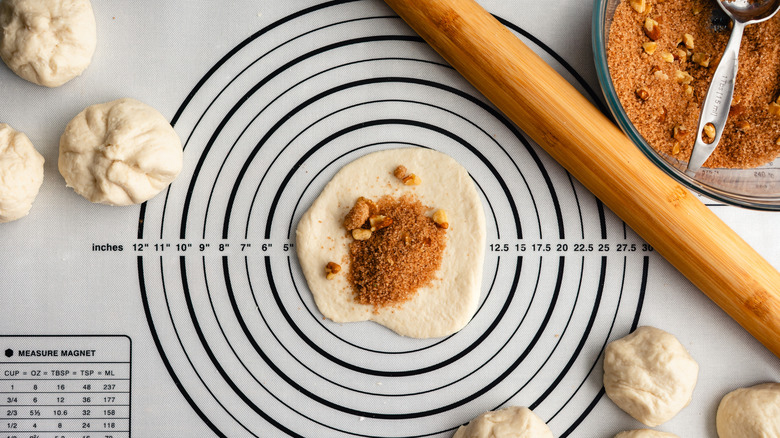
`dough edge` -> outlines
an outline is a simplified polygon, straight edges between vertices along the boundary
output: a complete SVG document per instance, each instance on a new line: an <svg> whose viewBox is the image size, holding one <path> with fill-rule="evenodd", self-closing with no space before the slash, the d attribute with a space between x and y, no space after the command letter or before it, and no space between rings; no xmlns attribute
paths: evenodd
<svg viewBox="0 0 780 438"><path fill-rule="evenodd" d="M459 428L452 438L554 438L552 433L547 424L532 411L526 407L511 406L494 411L488 411L475 418L466 425Z"/></svg>
<svg viewBox="0 0 780 438"><path fill-rule="evenodd" d="M17 131L7 124L0 123L0 151L0 163L3 167L0 172L0 223L5 223L20 219L28 215L43 183L45 159L36 149L27 136L22 131Z"/></svg>

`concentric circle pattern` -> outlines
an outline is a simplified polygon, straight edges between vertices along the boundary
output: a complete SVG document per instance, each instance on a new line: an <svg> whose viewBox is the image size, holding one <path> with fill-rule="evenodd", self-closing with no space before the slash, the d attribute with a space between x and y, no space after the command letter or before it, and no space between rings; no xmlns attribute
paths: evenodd
<svg viewBox="0 0 780 438"><path fill-rule="evenodd" d="M599 354L608 340L635 327L641 309L650 249L499 113L386 8L376 2L335 1L308 9L269 25L232 50L208 72L183 103L173 122L185 142L186 169L163 198L143 206L138 239L150 249L138 257L139 281L150 327L167 368L194 409L217 436L396 437L449 437L457 426L484 411L508 404L531 406L559 436L569 436L602 396ZM345 164L371 151L398 147L426 147L447 153L466 166L480 191L488 223L488 247L480 308L468 327L446 339L419 340L403 338L371 322L336 325L320 316L295 258L295 224L330 178ZM588 88L560 58L511 23L505 23L564 75L586 92Z"/></svg>

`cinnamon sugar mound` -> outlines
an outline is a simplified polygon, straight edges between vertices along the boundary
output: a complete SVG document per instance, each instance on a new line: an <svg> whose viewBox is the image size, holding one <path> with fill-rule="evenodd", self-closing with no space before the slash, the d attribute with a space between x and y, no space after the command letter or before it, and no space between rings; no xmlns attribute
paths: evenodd
<svg viewBox="0 0 780 438"><path fill-rule="evenodd" d="M406 195L398 199L388 196L381 198L376 204L380 214L392 219L392 225L375 231L368 240L353 240L349 246L349 254L350 258L348 280L353 287L356 301L361 304L372 305L377 310L381 307L397 305L409 300L415 295L418 289L431 283L441 265L444 249L446 245L446 230L439 227L425 213L430 209L425 206L413 195Z"/></svg>
<svg viewBox="0 0 780 438"><path fill-rule="evenodd" d="M608 63L617 94L630 120L649 144L661 154L688 162L693 146L702 104L729 37L728 21L712 23L713 11L719 7L711 0L649 0L650 7L641 14L631 7L629 1L622 1L616 9L609 36ZM768 21L746 27L739 56L739 68L731 111L719 145L706 163L705 167L746 168L761 166L780 156L780 117L771 111L780 91L780 15ZM659 35L652 45L643 27L648 17L659 23Z"/></svg>

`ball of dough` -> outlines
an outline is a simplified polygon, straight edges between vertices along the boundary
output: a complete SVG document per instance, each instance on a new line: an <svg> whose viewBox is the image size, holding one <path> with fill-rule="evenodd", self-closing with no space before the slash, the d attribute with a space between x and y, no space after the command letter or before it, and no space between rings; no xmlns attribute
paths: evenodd
<svg viewBox="0 0 780 438"><path fill-rule="evenodd" d="M607 395L623 410L639 421L652 428L669 420L690 403L698 374L698 365L676 338L663 330L651 327L640 327L633 333L621 339L611 342L605 350L604 367L604 384Z"/></svg>
<svg viewBox="0 0 780 438"><path fill-rule="evenodd" d="M780 438L780 383L766 383L751 387L738 389L726 395L721 401L718 408L716 418L717 433L720 438Z"/></svg>
<svg viewBox="0 0 780 438"><path fill-rule="evenodd" d="M60 139L58 167L68 186L92 202L114 205L138 204L152 198L171 183L181 171L183 160L183 152L180 139L168 121L155 109L136 100L126 98L102 104L93 105L87 108L70 121Z"/></svg>
<svg viewBox="0 0 780 438"><path fill-rule="evenodd" d="M663 432L646 429L639 430L634 430L621 432L617 434L614 438L679 438L677 435L670 433Z"/></svg>
<svg viewBox="0 0 780 438"><path fill-rule="evenodd" d="M512 406L495 411L487 412L477 417L465 426L461 426L452 438L553 438L553 434L547 425L535 414L529 408Z"/></svg>
<svg viewBox="0 0 780 438"><path fill-rule="evenodd" d="M81 74L90 64L96 45L96 24L90 0L3 0L0 4L0 58L18 75L28 81L48 87L57 87Z"/></svg>
<svg viewBox="0 0 780 438"><path fill-rule="evenodd" d="M6 124L0 124L0 223L13 221L27 215L37 195L43 180L44 170L44 159L35 149L25 134L16 131Z"/></svg>

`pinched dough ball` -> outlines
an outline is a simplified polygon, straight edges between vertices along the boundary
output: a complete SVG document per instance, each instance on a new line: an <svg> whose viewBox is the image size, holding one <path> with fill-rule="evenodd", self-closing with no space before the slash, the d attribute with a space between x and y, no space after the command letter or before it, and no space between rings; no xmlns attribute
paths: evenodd
<svg viewBox="0 0 780 438"><path fill-rule="evenodd" d="M617 434L614 438L680 438L674 434L646 429L642 429L640 430L625 431Z"/></svg>
<svg viewBox="0 0 780 438"><path fill-rule="evenodd" d="M509 407L494 411L487 412L472 420L468 425L460 427L452 438L553 438L553 434L547 425L539 417L526 407Z"/></svg>
<svg viewBox="0 0 780 438"><path fill-rule="evenodd" d="M0 223L13 221L27 215L43 181L44 169L44 159L35 149L25 134L16 131L6 124L0 124Z"/></svg>
<svg viewBox="0 0 780 438"><path fill-rule="evenodd" d="M690 403L698 374L698 365L676 338L663 330L651 327L640 327L633 333L621 339L611 342L605 350L604 367L604 384L607 395L623 410L639 421L652 428L669 420Z"/></svg>
<svg viewBox="0 0 780 438"><path fill-rule="evenodd" d="M780 383L766 383L751 387L738 389L726 395L721 401L717 411L716 419L717 433L720 438L780 438Z"/></svg>
<svg viewBox="0 0 780 438"><path fill-rule="evenodd" d="M114 205L127 205L141 203L153 197L171 183L182 170L183 152L180 139L168 121L155 109L136 100L126 98L106 103L94 105L87 108L70 121L60 139L59 170L68 185L81 195L92 202Z"/></svg>
<svg viewBox="0 0 780 438"><path fill-rule="evenodd" d="M96 24L90 0L3 0L0 4L0 57L19 76L31 82L49 87L57 87L81 74L90 64L96 45Z"/></svg>

